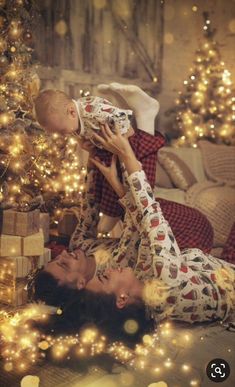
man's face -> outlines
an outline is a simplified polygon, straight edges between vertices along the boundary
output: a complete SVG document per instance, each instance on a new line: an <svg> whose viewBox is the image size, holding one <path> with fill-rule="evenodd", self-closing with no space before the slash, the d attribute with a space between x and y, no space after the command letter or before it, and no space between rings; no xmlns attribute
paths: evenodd
<svg viewBox="0 0 235 387"><path fill-rule="evenodd" d="M64 285L70 287L68 288L80 289L84 288L87 281L87 277L86 277L88 266L87 260L86 256L82 250L78 249L73 252L69 253L65 250L52 261L47 264L45 268L45 271L50 273L57 279L60 286Z"/></svg>

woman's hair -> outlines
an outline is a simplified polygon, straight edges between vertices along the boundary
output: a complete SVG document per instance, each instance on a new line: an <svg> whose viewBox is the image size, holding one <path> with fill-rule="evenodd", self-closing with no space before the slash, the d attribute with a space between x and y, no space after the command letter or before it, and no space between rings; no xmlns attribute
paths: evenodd
<svg viewBox="0 0 235 387"><path fill-rule="evenodd" d="M120 340L130 345L140 341L144 333L151 331L154 327L153 320L146 320L145 311L145 307L143 303L130 305L122 309L117 308L116 303L116 298L114 294L95 293L85 289L79 290L75 289L71 289L66 286L59 286L57 280L49 273L42 270L37 276L35 280L35 284L34 301L44 301L46 304L61 307L62 311L62 315L53 315L48 325L43 327L47 334L52 330L56 333L77 333L80 329L86 325L94 324L110 341ZM136 320L138 327L137 332L130 334L124 329L124 325L127 320Z"/></svg>

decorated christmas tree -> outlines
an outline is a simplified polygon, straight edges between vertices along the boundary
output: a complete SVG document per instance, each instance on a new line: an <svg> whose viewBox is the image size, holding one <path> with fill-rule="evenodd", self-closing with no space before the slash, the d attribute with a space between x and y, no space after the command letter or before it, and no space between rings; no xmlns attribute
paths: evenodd
<svg viewBox="0 0 235 387"><path fill-rule="evenodd" d="M167 111L167 115L173 116L173 126L172 133L174 137L178 137L174 144L180 145L197 147L197 141L201 139L206 139L218 143L234 144L235 140L235 91L232 86L231 75L229 71L225 68L225 64L221 59L218 42L214 39L216 30L211 28L211 23L208 12L203 12L204 24L203 28L204 38L196 52L196 56L188 78L184 81L185 89L184 93L180 91L174 108Z"/></svg>
<svg viewBox="0 0 235 387"><path fill-rule="evenodd" d="M46 210L53 212L55 208L58 216L61 207L78 203L83 186L82 181L85 174L85 168L80 168L79 162L76 150L77 144L73 138L64 139L55 134L51 139L47 137L45 133L35 121L33 111L33 101L40 89L40 81L36 71L37 63L33 61L33 40L31 31L36 20L37 10L34 1L20 0L0 0L0 24L1 28L0 45L0 75L1 79L0 92L0 207L4 209L11 207L26 211L36 206L45 206Z"/></svg>

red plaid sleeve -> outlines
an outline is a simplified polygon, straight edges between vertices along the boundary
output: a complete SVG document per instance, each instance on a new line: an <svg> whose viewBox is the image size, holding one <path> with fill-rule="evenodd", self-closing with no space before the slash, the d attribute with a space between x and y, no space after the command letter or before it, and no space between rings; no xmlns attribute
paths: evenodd
<svg viewBox="0 0 235 387"><path fill-rule="evenodd" d="M157 157L157 153L160 148L164 145L165 139L162 134L158 132L153 136L139 129L137 129L133 135L129 137L129 141L134 152L138 160L141 161L144 170L147 176L151 186L153 187L155 183L155 178ZM123 216L123 211L122 207L118 204L118 197L110 185L103 177L99 171L96 178L97 200L100 200L100 211L107 215L115 217L119 216ZM111 161L111 153L99 148L97 152L98 157L108 165L110 165ZM118 170L120 179L121 177L120 164Z"/></svg>
<svg viewBox="0 0 235 387"><path fill-rule="evenodd" d="M235 264L235 222L234 222L232 227L228 238L224 247L220 258L230 263Z"/></svg>

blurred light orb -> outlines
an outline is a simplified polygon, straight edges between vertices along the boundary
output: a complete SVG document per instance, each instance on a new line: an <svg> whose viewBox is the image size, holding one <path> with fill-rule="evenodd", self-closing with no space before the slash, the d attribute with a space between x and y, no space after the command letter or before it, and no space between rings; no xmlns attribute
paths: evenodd
<svg viewBox="0 0 235 387"><path fill-rule="evenodd" d="M103 9L106 5L107 1L105 0L93 0L93 6L97 9Z"/></svg>
<svg viewBox="0 0 235 387"><path fill-rule="evenodd" d="M221 137L225 137L233 135L234 131L234 127L232 125L225 123L227 124L223 124L219 129L219 133Z"/></svg>
<svg viewBox="0 0 235 387"><path fill-rule="evenodd" d="M124 330L129 334L133 334L137 332L138 328L138 323L134 320L131 319L127 320L124 324Z"/></svg>
<svg viewBox="0 0 235 387"><path fill-rule="evenodd" d="M142 338L144 344L147 345L152 345L154 341L153 337L150 337L152 336L146 334L146 335L143 336L143 340Z"/></svg>
<svg viewBox="0 0 235 387"><path fill-rule="evenodd" d="M8 372L12 371L13 369L13 364L11 362L7 362L4 366L4 370Z"/></svg>
<svg viewBox="0 0 235 387"><path fill-rule="evenodd" d="M131 12L129 4L130 3L125 0L118 0L113 3L113 9L116 14L120 16L125 18L129 18L131 16Z"/></svg>
<svg viewBox="0 0 235 387"><path fill-rule="evenodd" d="M23 377L21 381L21 387L39 387L39 384L40 380L38 376L28 375L27 375Z"/></svg>
<svg viewBox="0 0 235 387"><path fill-rule="evenodd" d="M197 12L198 10L198 8L195 4L192 8L193 13L194 12Z"/></svg>
<svg viewBox="0 0 235 387"><path fill-rule="evenodd" d="M122 372L120 375L120 381L122 386L132 386L134 385L133 381L134 383L134 376L129 372Z"/></svg>
<svg viewBox="0 0 235 387"><path fill-rule="evenodd" d="M230 31L230 32L235 33L235 19L232 19L229 23L228 27Z"/></svg>
<svg viewBox="0 0 235 387"><path fill-rule="evenodd" d="M59 36L63 37L66 33L68 29L66 22L64 20L60 20L60 21L56 23L55 27L55 31Z"/></svg>
<svg viewBox="0 0 235 387"><path fill-rule="evenodd" d="M164 36L164 42L167 44L172 44L174 42L174 38L173 34L169 33L166 33Z"/></svg>

